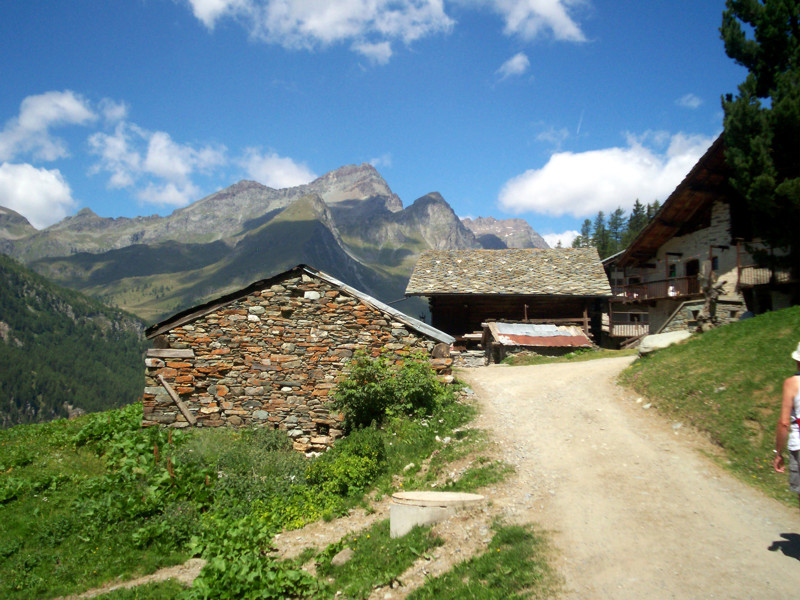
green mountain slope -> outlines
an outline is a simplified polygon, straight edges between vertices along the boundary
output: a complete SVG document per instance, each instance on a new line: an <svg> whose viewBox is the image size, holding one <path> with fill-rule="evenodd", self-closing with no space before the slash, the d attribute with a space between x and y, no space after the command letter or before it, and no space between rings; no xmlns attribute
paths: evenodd
<svg viewBox="0 0 800 600"><path fill-rule="evenodd" d="M132 402L140 395L144 384L142 362L143 342L142 338L143 324L136 318L108 307L77 292L56 286L7 257L0 254L0 427L44 421L67 416L71 409L81 409L90 412L121 406Z"/></svg>

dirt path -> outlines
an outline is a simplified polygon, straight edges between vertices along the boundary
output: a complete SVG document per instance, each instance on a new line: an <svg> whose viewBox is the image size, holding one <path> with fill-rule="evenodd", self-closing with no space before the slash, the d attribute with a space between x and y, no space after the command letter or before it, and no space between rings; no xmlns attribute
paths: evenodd
<svg viewBox="0 0 800 600"><path fill-rule="evenodd" d="M496 442L505 449L505 460L517 466L513 489L497 500L518 518L552 531L568 599L717 598L796 598L800 592L800 541L788 546L782 535L800 533L800 515L735 480L698 451L701 441L682 428L675 428L612 382L631 359L626 358L526 367L491 367L462 371L458 376L472 385L483 409L477 426L490 430ZM787 553L767 550L775 542L781 542Z"/></svg>

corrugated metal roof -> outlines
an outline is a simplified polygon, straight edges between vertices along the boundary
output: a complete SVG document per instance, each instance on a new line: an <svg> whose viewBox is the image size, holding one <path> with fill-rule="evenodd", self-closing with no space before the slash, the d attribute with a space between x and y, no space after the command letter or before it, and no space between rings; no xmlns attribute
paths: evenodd
<svg viewBox="0 0 800 600"><path fill-rule="evenodd" d="M557 326L553 324L503 323L492 323L487 324L490 332L495 341L505 346L550 347L591 347L591 343L581 328L573 326Z"/></svg>

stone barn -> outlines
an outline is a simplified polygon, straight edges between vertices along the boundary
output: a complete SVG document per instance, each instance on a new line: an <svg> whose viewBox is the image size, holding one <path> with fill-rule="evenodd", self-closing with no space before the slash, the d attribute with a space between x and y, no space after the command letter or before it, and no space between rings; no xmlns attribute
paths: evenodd
<svg viewBox="0 0 800 600"><path fill-rule="evenodd" d="M358 350L373 356L386 353L396 362L418 352L432 357L435 347L442 343L432 364L439 369L449 366L448 350L453 338L309 266L300 265L285 272L177 314L147 329L146 334L156 347L147 353L143 414L143 426L163 425L173 427L266 426L286 430L298 451L326 450L341 433L341 416L328 410L327 399L349 361Z"/></svg>

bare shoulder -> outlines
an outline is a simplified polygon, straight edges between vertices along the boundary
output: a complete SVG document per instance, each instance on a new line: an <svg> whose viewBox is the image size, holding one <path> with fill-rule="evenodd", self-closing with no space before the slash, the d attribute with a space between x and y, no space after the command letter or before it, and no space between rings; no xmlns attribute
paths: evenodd
<svg viewBox="0 0 800 600"><path fill-rule="evenodd" d="M783 387L783 392L791 392L796 393L800 387L800 376L793 375L789 377L784 380Z"/></svg>

